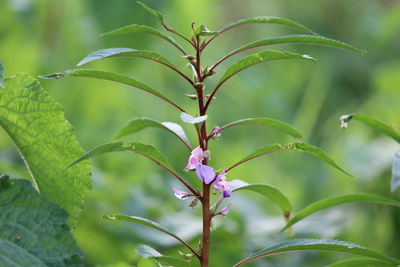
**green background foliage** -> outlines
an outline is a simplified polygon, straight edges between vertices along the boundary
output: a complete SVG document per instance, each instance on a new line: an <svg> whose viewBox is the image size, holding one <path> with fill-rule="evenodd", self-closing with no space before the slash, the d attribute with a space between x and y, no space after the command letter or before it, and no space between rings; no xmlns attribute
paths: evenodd
<svg viewBox="0 0 400 267"><path fill-rule="evenodd" d="M368 51L365 56L343 50L295 45L285 46L283 50L308 54L318 59L317 65L302 61L280 61L262 64L242 72L227 82L217 95L208 117L209 125L223 125L248 117L269 117L290 123L303 134L306 143L320 146L342 167L355 177L351 178L305 153L288 152L269 155L232 170L227 177L253 183L267 183L276 187L287 196L295 213L318 199L356 192L367 192L399 200L400 192L390 193L390 165L399 145L393 140L359 123L351 123L346 131L339 129L339 115L355 112L370 115L399 128L400 70L399 48L400 36L400 2L392 0L378 1L320 1L316 0L298 1L181 0L153 1L143 2L163 12L169 25L189 35L192 20L213 30L238 19L266 15L287 17L303 24L322 35L341 40ZM100 33L107 32L128 24L144 24L162 30L155 19L133 1L79 0L5 0L0 2L0 56L6 67L5 77L23 71L36 76L73 69L79 61L93 51L111 47L125 47L157 51L184 70L186 62L172 45L156 37L140 33L99 37ZM199 210L188 208L189 202L175 200L171 188L179 186L171 175L144 158L127 153L110 153L93 159L93 189L89 194L74 234L86 257L89 266L118 267L139 262L139 266L151 266L148 260L140 259L134 249L145 242L165 255L179 256L176 249L186 250L170 238L139 226L102 220L101 214L125 214L149 218L165 225L195 247L201 226ZM81 144L87 151L101 144L111 142L124 124L134 117L148 117L159 121L180 122L180 112L170 105L140 91L107 81L71 77L58 80L42 80L41 84L51 96L63 105L67 118L74 127ZM319 212L294 225L296 237L325 238L348 240L394 257L400 254L400 212L395 207L354 203ZM212 257L215 266L229 266L254 252L285 240L286 234L274 235L285 225L280 209L260 194L238 193L233 196L234 203L230 215L216 221ZM86 67L124 74L145 83L176 101L188 112L194 112L194 102L184 95L193 93L187 83L165 67L140 59L110 59L88 63ZM233 127L223 132L219 142L211 142L212 166L227 167L261 146L274 143L287 143L294 140L275 129L257 126ZM253 40L296 33L287 26L253 25L230 31L209 45L204 60L210 65L227 53ZM188 152L176 137L167 132L150 128L122 138L126 142L135 141L156 146L177 171L185 168ZM254 262L248 266L322 266L348 257L340 254L307 252L271 257ZM0 173L7 173L14 177L29 178L15 147L4 131L0 131ZM236 59L232 57L219 67L207 88L211 88ZM196 140L191 126L183 125L192 143ZM189 180L195 185L200 184L194 174L188 173Z"/></svg>

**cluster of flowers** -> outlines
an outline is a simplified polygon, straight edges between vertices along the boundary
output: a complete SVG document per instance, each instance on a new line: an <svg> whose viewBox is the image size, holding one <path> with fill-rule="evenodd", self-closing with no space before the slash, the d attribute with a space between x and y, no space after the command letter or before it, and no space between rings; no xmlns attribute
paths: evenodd
<svg viewBox="0 0 400 267"><path fill-rule="evenodd" d="M198 147L193 149L189 158L187 166L185 168L186 171L191 170L195 170L198 177L203 183L208 184L213 183L213 188L217 191L221 192L223 198L229 198L232 193L230 185L230 182L226 181L226 175L225 170L222 170L221 173L216 173L214 169L211 167L203 164L203 160L209 157L209 151L203 151L203 148ZM174 188L175 196L181 200L191 195L187 193ZM227 214L230 206L229 204L227 207L222 210L219 214Z"/></svg>

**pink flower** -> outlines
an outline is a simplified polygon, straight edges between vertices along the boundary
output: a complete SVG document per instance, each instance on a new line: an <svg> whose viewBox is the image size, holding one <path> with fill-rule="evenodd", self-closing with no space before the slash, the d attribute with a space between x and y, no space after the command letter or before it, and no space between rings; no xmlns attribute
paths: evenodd
<svg viewBox="0 0 400 267"><path fill-rule="evenodd" d="M176 197L181 200L189 196L189 193L182 191L179 190L175 188L173 188L174 193L175 197Z"/></svg>
<svg viewBox="0 0 400 267"><path fill-rule="evenodd" d="M223 129L217 126L215 126L212 131L211 133L212 137L216 140L218 140L221 135L220 131Z"/></svg>
<svg viewBox="0 0 400 267"><path fill-rule="evenodd" d="M219 191L222 192L224 198L227 198L231 196L232 192L230 188L230 182L226 181L226 177L225 170L223 170L216 178L214 183L213 186L214 189Z"/></svg>
<svg viewBox="0 0 400 267"><path fill-rule="evenodd" d="M229 203L229 204L219 211L216 215L227 215L229 212L230 208L233 203L232 201L230 202Z"/></svg>
<svg viewBox="0 0 400 267"><path fill-rule="evenodd" d="M199 147L196 148L191 151L191 156L189 157L187 167L186 165L185 170L191 170L196 169L197 166L201 164L204 158L204 151Z"/></svg>
<svg viewBox="0 0 400 267"><path fill-rule="evenodd" d="M216 175L213 168L206 165L199 164L196 168L196 173L199 179L206 184L210 184L214 179Z"/></svg>

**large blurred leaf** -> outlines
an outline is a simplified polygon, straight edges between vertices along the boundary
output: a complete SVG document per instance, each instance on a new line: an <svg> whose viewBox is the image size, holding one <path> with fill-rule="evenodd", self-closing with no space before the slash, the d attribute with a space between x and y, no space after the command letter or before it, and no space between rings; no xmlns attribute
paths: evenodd
<svg viewBox="0 0 400 267"><path fill-rule="evenodd" d="M324 209L342 204L354 202L365 202L382 204L395 206L400 207L400 202L395 200L389 199L385 197L380 196L367 193L353 193L350 194L328 198L313 203L297 213L294 217L289 220L286 225L281 231L286 229L296 223L308 216L314 213Z"/></svg>
<svg viewBox="0 0 400 267"><path fill-rule="evenodd" d="M354 47L350 45L343 42L321 36L311 35L305 35L295 34L297 35L292 35L267 38L252 42L238 48L229 53L227 57L229 57L240 52L254 48L270 45L277 44L284 44L297 43L310 44L330 46L340 48L346 49L362 53L364 55L365 51Z"/></svg>
<svg viewBox="0 0 400 267"><path fill-rule="evenodd" d="M243 58L231 65L220 79L219 84L223 83L237 73L251 66L264 62L276 60L291 59L300 59L307 60L316 61L315 59L307 55L303 55L295 53L280 51L273 50L265 51L251 55L247 56Z"/></svg>
<svg viewBox="0 0 400 267"><path fill-rule="evenodd" d="M0 180L0 266L5 267L26 267L30 266L41 267L84 267L83 256L72 235L71 230L67 225L68 213L61 209L42 195L37 192L28 181L17 179L8 180L4 175Z"/></svg>
<svg viewBox="0 0 400 267"><path fill-rule="evenodd" d="M109 49L104 49L96 51L92 53L87 56L76 65L79 66L86 64L90 62L100 60L106 58L112 58L116 57L123 58L128 58L132 57L143 58L158 62L164 65L174 67L174 64L167 59L156 52L151 51L139 50L128 48L107 48Z"/></svg>
<svg viewBox="0 0 400 267"><path fill-rule="evenodd" d="M38 82L28 75L21 74L5 80L4 88L0 88L0 124L16 145L28 169L34 183L40 192L71 214L69 221L70 225L74 226L77 217L82 208L85 195L91 186L90 166L89 162L67 169L69 164L83 153L71 126L64 118L63 108L41 88Z"/></svg>
<svg viewBox="0 0 400 267"><path fill-rule="evenodd" d="M290 213L292 209L292 206L289 200L280 190L273 186L265 184L248 184L250 185L245 185L234 189L233 191L237 191L241 190L250 191L256 192L264 196L269 199L273 202L279 207L281 208L284 213Z"/></svg>
<svg viewBox="0 0 400 267"><path fill-rule="evenodd" d="M306 251L321 251L342 252L364 256L377 259L387 263L400 264L400 260L393 258L372 250L353 243L335 240L306 239L297 239L295 240L287 241L263 250L251 255L233 266L237 267L260 258L274 255L279 254L291 252Z"/></svg>
<svg viewBox="0 0 400 267"><path fill-rule="evenodd" d="M152 258L156 260L158 262L162 264L167 266L182 267L188 267L189 265L187 262L181 259L169 256L166 256L162 254L153 248L149 246L145 245L141 245L136 249L136 253L145 258Z"/></svg>
<svg viewBox="0 0 400 267"><path fill-rule="evenodd" d="M3 75L4 69L3 63L0 59L0 87L4 86L3 85L3 81L4 77Z"/></svg>
<svg viewBox="0 0 400 267"><path fill-rule="evenodd" d="M326 266L327 267L390 267L399 266L396 264L392 264L384 262L380 260L369 258L357 258L353 259L349 259L337 262Z"/></svg>
<svg viewBox="0 0 400 267"><path fill-rule="evenodd" d="M399 188L400 186L400 150L398 153L397 151L393 160L392 169L392 174L391 187L391 191L393 192Z"/></svg>
<svg viewBox="0 0 400 267"><path fill-rule="evenodd" d="M55 79L66 76L79 77L84 77L100 79L117 82L123 84L142 90L162 99L177 108L181 111L185 111L176 104L169 98L162 93L156 90L141 82L127 76L110 72L88 69L74 69L76 70L71 70L60 73L55 73L47 75L40 76L41 78L46 79Z"/></svg>
<svg viewBox="0 0 400 267"><path fill-rule="evenodd" d="M284 132L296 138L302 138L302 136L300 132L292 126L286 123L282 122L278 120L267 118L246 118L248 119L244 119L232 122L222 127L221 126L221 130L234 126L241 125L261 125L275 128Z"/></svg>
<svg viewBox="0 0 400 267"><path fill-rule="evenodd" d="M293 27L311 34L317 34L305 26L301 24L291 20L284 18L280 17L264 16L260 16L258 17L243 19L241 19L235 22L229 24L223 27L218 31L218 35L222 33L242 25L259 23L260 24L278 24Z"/></svg>
<svg viewBox="0 0 400 267"><path fill-rule="evenodd" d="M343 128L347 128L347 125L350 120L356 120L361 122L375 129L380 131L385 134L391 137L395 140L400 143L400 132L389 125L381 121L371 117L365 115L359 114L348 114L340 117L341 125Z"/></svg>
<svg viewBox="0 0 400 267"><path fill-rule="evenodd" d="M226 170L228 171L235 167L244 163L248 161L270 153L281 151L293 150L298 151L309 153L319 158L328 164L348 175L351 176L350 174L345 171L340 167L322 150L317 147L298 141L293 143L283 145L279 144L274 144L263 147L256 150L239 161Z"/></svg>
<svg viewBox="0 0 400 267"><path fill-rule="evenodd" d="M123 34L142 33L147 33L152 34L161 38L165 40L170 43L177 48L184 54L186 55L185 51L174 39L158 30L148 26L142 25L132 24L134 25L128 25L109 32L103 33L102 36L115 35Z"/></svg>
<svg viewBox="0 0 400 267"><path fill-rule="evenodd" d="M135 216L118 215L114 215L110 216L107 215L102 217L106 218L105 219L121 221L130 222L137 224L140 224L154 229L164 233L174 238L183 244L196 254L198 254L197 253L193 251L189 244L187 243L179 237L172 231L170 230L166 227L160 224L150 220L143 218Z"/></svg>
<svg viewBox="0 0 400 267"><path fill-rule="evenodd" d="M147 118L134 118L129 121L120 131L117 136L119 138L131 134L138 132L146 128L150 127L154 127L162 129L172 133L176 136L191 150L192 150L190 143L184 131L180 125L175 123L169 122L160 122Z"/></svg>

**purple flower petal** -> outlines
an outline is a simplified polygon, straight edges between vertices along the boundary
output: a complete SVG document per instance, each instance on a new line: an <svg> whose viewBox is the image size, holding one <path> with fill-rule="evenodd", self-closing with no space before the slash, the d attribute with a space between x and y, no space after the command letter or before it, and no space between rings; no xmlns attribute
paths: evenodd
<svg viewBox="0 0 400 267"><path fill-rule="evenodd" d="M199 147L196 148L191 151L191 156L189 157L187 167L186 165L185 170L192 170L196 168L196 166L202 163L204 156L204 151Z"/></svg>
<svg viewBox="0 0 400 267"><path fill-rule="evenodd" d="M181 200L185 198L189 195L187 192L181 191L175 188L173 188L174 193L175 197L176 197Z"/></svg>
<svg viewBox="0 0 400 267"><path fill-rule="evenodd" d="M232 201L230 202L229 203L229 204L219 211L217 214L223 215L227 215L229 212L230 208L233 203Z"/></svg>
<svg viewBox="0 0 400 267"><path fill-rule="evenodd" d="M213 168L206 165L203 165L201 164L196 167L196 173L199 179L206 184L210 184L214 179L215 177L215 173Z"/></svg>

